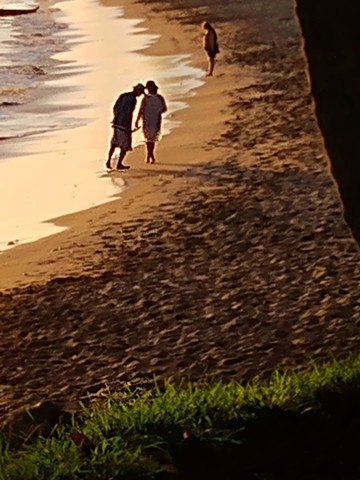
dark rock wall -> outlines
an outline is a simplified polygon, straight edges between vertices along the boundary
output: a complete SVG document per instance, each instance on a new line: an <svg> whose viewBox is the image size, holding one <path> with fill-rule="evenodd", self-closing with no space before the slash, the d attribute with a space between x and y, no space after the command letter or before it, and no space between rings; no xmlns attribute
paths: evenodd
<svg viewBox="0 0 360 480"><path fill-rule="evenodd" d="M346 220L353 232L355 238L360 245L360 30L358 13L358 3L354 0L296 0L296 10L304 37L304 48L307 57L312 91L315 101L317 118L331 162L332 173L337 182L344 207Z"/></svg>

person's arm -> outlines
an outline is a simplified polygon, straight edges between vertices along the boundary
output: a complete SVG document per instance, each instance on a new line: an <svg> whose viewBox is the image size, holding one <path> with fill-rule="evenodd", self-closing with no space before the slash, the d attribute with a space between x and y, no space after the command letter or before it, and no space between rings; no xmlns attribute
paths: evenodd
<svg viewBox="0 0 360 480"><path fill-rule="evenodd" d="M142 119L143 119L144 108L145 102L145 97L146 99L145 95L141 103L138 114L135 124L135 128L137 129L139 128L139 124Z"/></svg>
<svg viewBox="0 0 360 480"><path fill-rule="evenodd" d="M123 94L121 94L116 101L113 107L113 124L116 124L118 120L118 115L122 105L123 99Z"/></svg>
<svg viewBox="0 0 360 480"><path fill-rule="evenodd" d="M209 33L208 31L204 31L202 40L203 46L203 47L205 51L209 49Z"/></svg>
<svg viewBox="0 0 360 480"><path fill-rule="evenodd" d="M123 100L123 94L121 94L117 99L113 107L113 112L115 116L118 112L120 108L121 104Z"/></svg>

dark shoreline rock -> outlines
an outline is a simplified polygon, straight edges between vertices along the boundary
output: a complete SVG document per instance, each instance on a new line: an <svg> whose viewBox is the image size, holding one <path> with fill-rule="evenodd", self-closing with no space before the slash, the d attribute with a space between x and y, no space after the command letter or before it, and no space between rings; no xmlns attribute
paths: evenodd
<svg viewBox="0 0 360 480"><path fill-rule="evenodd" d="M15 3L10 7L12 8L0 7L0 17L9 16L13 16L27 14L34 13L39 9L39 5L30 6L22 5L19 2L18 7Z"/></svg>

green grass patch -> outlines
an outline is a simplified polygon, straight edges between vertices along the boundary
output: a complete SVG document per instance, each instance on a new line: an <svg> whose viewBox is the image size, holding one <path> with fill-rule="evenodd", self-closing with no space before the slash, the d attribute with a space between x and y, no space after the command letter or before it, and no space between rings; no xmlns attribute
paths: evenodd
<svg viewBox="0 0 360 480"><path fill-rule="evenodd" d="M340 478L344 480L360 473L355 452L360 436L360 356L319 365L312 364L308 370L300 372L275 372L266 380L255 379L243 385L237 382L188 383L180 385L167 383L150 390L137 389L105 394L100 401L83 406L83 413L74 417L72 425L56 427L49 437L34 436L14 442L4 430L0 437L0 480L105 479L221 478L277 479ZM83 442L76 444L71 437L75 431L84 436Z"/></svg>

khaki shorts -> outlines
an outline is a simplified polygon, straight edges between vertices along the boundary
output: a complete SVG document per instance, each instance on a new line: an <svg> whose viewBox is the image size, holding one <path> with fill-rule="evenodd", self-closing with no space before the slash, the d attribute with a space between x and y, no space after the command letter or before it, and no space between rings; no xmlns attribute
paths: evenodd
<svg viewBox="0 0 360 480"><path fill-rule="evenodd" d="M118 147L126 151L132 150L132 136L131 131L116 127L112 127L114 128L113 136L111 140L111 144L116 147Z"/></svg>

